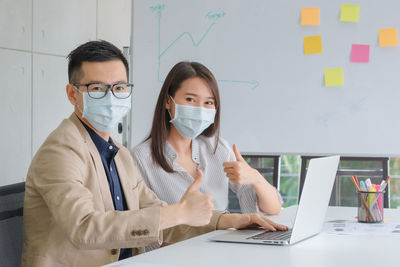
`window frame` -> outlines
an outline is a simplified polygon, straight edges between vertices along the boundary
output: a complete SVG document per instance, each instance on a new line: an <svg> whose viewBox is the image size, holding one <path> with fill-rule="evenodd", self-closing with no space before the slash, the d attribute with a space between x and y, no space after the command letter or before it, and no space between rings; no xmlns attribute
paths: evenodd
<svg viewBox="0 0 400 267"><path fill-rule="evenodd" d="M389 169L389 157L360 157L340 156L340 162L345 161L375 161L381 163L381 169L373 171L359 170L345 170L340 168L340 164L335 178L335 182L333 187L330 201L328 205L334 206L338 206L337 201L338 181L339 177L347 175L349 176L354 175L364 175L366 171L371 175L377 176L381 176L382 179L386 179L388 177ZM298 200L298 204L301 198L302 190L304 185L307 168L310 159L322 157L324 156L301 156L301 168L299 185ZM389 187L387 187L384 196L384 208L390 208L389 197Z"/></svg>

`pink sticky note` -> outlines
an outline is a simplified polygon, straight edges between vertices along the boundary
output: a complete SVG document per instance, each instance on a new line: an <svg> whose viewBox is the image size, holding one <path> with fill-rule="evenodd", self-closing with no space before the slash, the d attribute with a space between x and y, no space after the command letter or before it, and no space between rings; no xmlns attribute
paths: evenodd
<svg viewBox="0 0 400 267"><path fill-rule="evenodd" d="M359 62L368 63L369 61L369 55L370 45L352 44L351 55L350 61L353 62Z"/></svg>

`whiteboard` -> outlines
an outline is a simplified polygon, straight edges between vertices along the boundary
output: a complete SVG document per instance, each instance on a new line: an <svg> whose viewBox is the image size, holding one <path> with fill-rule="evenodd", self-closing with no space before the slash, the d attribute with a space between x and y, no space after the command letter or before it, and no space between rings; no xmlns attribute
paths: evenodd
<svg viewBox="0 0 400 267"><path fill-rule="evenodd" d="M132 116L132 146L142 141L149 133L156 101L164 79L173 65L182 60L203 62L214 74L220 87L222 112L221 117L221 136L231 143L236 143L242 152L260 154L335 154L361 156L400 156L400 120L398 104L400 97L399 79L400 69L400 46L380 47L378 41L378 29L396 27L400 29L400 0L353 0L350 4L360 4L359 23L340 22L340 9L343 1L243 0L230 0L220 1L212 0L196 1L192 0L138 1L133 1L131 76L134 85ZM300 11L302 7L320 7L320 26L300 26ZM370 63L350 63L351 44L370 44ZM303 36L321 35L323 50L321 54L305 55L303 51ZM344 86L324 87L324 70L328 68L343 68Z"/></svg>

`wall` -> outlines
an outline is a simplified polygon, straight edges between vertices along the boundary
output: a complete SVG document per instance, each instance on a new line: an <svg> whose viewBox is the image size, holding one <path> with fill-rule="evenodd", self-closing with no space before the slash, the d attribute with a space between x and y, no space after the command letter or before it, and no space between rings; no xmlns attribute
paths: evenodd
<svg viewBox="0 0 400 267"><path fill-rule="evenodd" d="M377 1L371 0L354 0L349 3L360 5L359 22L344 22L340 20L341 6L345 2L338 0L323 1L307 0L296 1L286 0L225 0L213 1L149 0L145 1L134 1L133 56L132 73L136 88L132 116L132 142L135 146L149 133L156 101L164 79L173 65L182 60L198 61L210 68L218 81L221 98L221 135L231 143L237 143L240 152L258 154L278 154L308 155L337 154L351 156L400 156L398 112L400 93L397 82L400 65L400 46L380 47L378 41L378 29L400 27L399 15L400 1L396 0ZM320 7L320 25L302 26L300 22L301 7ZM370 63L350 62L352 44L370 44ZM343 86L326 87L324 83L324 69L343 68ZM321 35L322 43L322 53L308 55L304 54L303 37Z"/></svg>
<svg viewBox="0 0 400 267"><path fill-rule="evenodd" d="M0 0L0 83L2 87L1 94L0 117L1 127L0 136L2 151L0 158L0 186L24 181L32 157L48 135L62 120L70 115L73 109L66 97L65 88L67 81L67 54L80 44L90 40L102 39L110 41L118 47L129 46L131 1L126 0Z"/></svg>

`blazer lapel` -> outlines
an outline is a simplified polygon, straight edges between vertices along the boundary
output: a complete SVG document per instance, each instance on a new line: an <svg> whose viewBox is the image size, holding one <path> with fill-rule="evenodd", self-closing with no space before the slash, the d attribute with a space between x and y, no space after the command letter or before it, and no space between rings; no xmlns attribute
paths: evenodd
<svg viewBox="0 0 400 267"><path fill-rule="evenodd" d="M129 210L131 210L135 209L135 205L134 200L132 189L133 189L131 182L120 155L120 152L118 152L115 157L114 159L118 173L120 179L120 183L123 191L124 192L124 196Z"/></svg>
<svg viewBox="0 0 400 267"><path fill-rule="evenodd" d="M80 132L83 138L85 143L86 143L93 162L94 167L96 171L97 177L92 177L98 181L105 210L115 210L111 195L111 194L107 178L102 161L101 160L100 155L98 151L89 134L76 115L73 113L69 119L76 125Z"/></svg>
<svg viewBox="0 0 400 267"><path fill-rule="evenodd" d="M98 151L91 139L87 144L90 152L93 163L94 163L97 175L97 178L99 185L101 193L101 197L102 197L105 208L105 210L115 210L113 202L111 195L110 189L104 167L102 162Z"/></svg>

